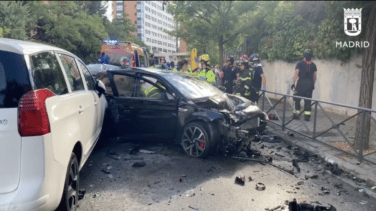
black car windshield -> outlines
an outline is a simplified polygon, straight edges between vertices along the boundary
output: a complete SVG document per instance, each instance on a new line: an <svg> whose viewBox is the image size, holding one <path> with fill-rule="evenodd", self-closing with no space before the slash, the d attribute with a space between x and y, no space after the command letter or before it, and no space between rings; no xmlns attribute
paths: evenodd
<svg viewBox="0 0 376 211"><path fill-rule="evenodd" d="M216 95L222 95L224 94L220 90L213 86L205 82L201 79L184 73L167 73L167 72L163 74L165 79L167 80L182 93L185 97L189 99L193 99L209 97Z"/></svg>
<svg viewBox="0 0 376 211"><path fill-rule="evenodd" d="M228 98L227 95L217 88L207 83L201 79L195 76L190 75L185 73L178 72L176 73L168 72L164 72L163 77L177 89L182 94L187 98L192 100L194 99L210 97L217 95L220 96L224 96L230 108L234 107L232 103Z"/></svg>

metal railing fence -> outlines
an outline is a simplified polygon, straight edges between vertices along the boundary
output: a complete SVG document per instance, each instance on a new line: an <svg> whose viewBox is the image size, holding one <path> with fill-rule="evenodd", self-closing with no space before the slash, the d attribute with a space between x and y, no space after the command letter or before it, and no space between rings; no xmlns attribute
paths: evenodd
<svg viewBox="0 0 376 211"><path fill-rule="evenodd" d="M325 145L336 149L344 153L357 157L360 163L365 160L376 165L376 162L365 158L365 157L376 153L376 150L365 154L364 151L364 140L367 138L371 141L371 137L366 137L364 134L366 122L369 118L374 124L375 130L376 132L376 120L372 115L376 110L352 106L297 96L267 91L262 91L259 101L259 105L263 111L269 114L273 111L278 120L269 120L270 123L280 126L284 132L286 129L310 139L321 143ZM302 99L299 101L310 100L313 119L309 121L305 121L300 118L297 120L292 117L287 117L287 112L295 109L293 98ZM357 146L351 143L350 139L351 132L355 138L355 129L356 124L349 124L354 122L359 115L361 119L361 137ZM330 105L335 108L336 107L345 108L349 110L353 110L354 115L349 116L332 114L326 110L324 105ZM338 137L342 139L337 142L331 142L333 139L338 141ZM299 116L304 113L304 109L301 109ZM272 99L267 96L271 94L275 96ZM343 129L347 122L349 126ZM336 144L340 144L341 148L334 145ZM338 121L339 117L345 118ZM348 144L345 146L342 144L344 143ZM322 129L319 133L318 129ZM273 104L272 101L276 101Z"/></svg>

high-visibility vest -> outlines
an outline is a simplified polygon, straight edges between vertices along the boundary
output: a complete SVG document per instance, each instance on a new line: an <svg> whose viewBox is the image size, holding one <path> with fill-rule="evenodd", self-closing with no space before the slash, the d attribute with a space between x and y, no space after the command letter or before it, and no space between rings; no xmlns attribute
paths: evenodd
<svg viewBox="0 0 376 211"><path fill-rule="evenodd" d="M201 77L199 76L206 77L206 82L211 83L209 84L214 84L215 82L215 75L213 71L209 69L210 70L204 69L200 71L197 76L199 77Z"/></svg>

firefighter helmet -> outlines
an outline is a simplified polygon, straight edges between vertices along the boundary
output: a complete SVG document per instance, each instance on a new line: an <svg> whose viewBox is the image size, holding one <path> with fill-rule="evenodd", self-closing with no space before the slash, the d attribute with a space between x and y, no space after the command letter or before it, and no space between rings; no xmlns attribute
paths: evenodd
<svg viewBox="0 0 376 211"><path fill-rule="evenodd" d="M234 61L234 58L231 56L227 58L226 60L227 62L230 61L233 65Z"/></svg>
<svg viewBox="0 0 376 211"><path fill-rule="evenodd" d="M203 61L208 62L209 60L209 55L208 54L204 54L200 56L199 59L201 61Z"/></svg>
<svg viewBox="0 0 376 211"><path fill-rule="evenodd" d="M253 54L250 56L250 60L256 62L254 61L259 61L260 60L259 55L260 54Z"/></svg>

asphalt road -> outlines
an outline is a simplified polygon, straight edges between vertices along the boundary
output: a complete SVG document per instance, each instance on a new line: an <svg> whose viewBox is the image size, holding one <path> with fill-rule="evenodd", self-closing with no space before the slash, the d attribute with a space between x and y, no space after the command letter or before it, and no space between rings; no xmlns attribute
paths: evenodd
<svg viewBox="0 0 376 211"><path fill-rule="evenodd" d="M323 169L323 164L313 164L312 162L300 163L301 172L297 174L297 169L292 166L291 161L292 157L291 152L283 143L253 143L253 148L273 157L273 164L279 165L287 169L294 169L295 177L269 165L263 165L253 162L242 162L219 155L203 159L190 158L177 146L166 143L150 143L140 149L156 152L152 154L139 152L135 155L129 155L129 151L135 146L131 143L115 140L111 140L96 147L80 174L81 178L80 185L86 192L85 197L79 202L79 210L86 211L159 210L242 210L261 211L267 208L274 208L280 205L284 205L286 200L292 201L295 197L298 202L317 202L323 205L332 205L339 211L371 211L376 210L376 201L364 191L348 185L327 170ZM244 186L237 185L234 181L237 175L243 175L247 178ZM259 191L254 188L260 182L266 185L265 191ZM143 167L132 167L133 163L142 161L147 164ZM305 179L306 176L318 175L317 179ZM328 194L321 188L330 189ZM253 181L249 181L248 177L252 177ZM264 144L264 149L259 148Z"/></svg>

